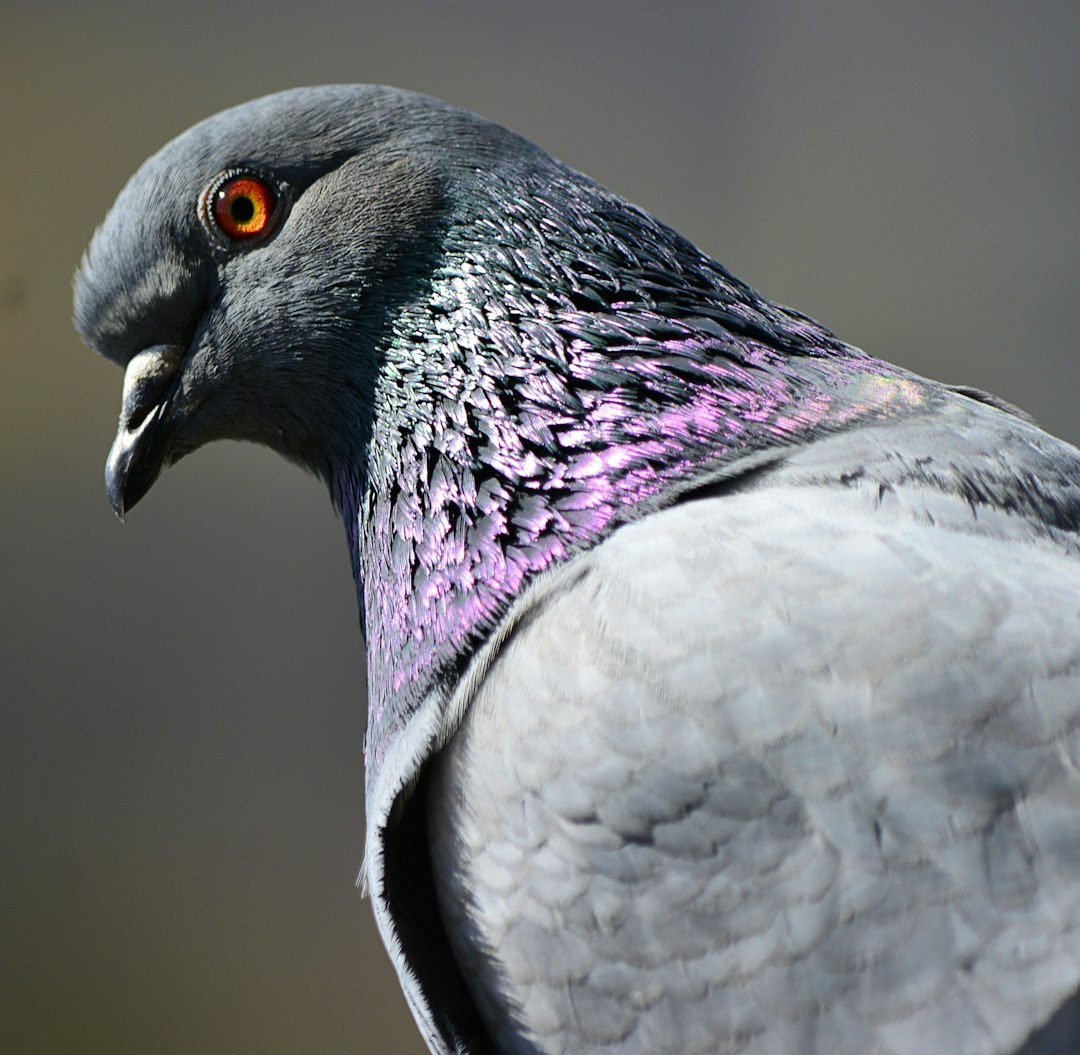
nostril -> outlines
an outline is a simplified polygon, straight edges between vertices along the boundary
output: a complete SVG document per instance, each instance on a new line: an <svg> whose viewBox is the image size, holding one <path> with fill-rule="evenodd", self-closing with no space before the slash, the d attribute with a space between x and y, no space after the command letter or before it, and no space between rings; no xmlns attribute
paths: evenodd
<svg viewBox="0 0 1080 1055"><path fill-rule="evenodd" d="M130 412L125 415L124 427L127 431L132 432L136 431L144 423L146 419L156 408L159 404L152 401L148 401L131 408Z"/></svg>
<svg viewBox="0 0 1080 1055"><path fill-rule="evenodd" d="M144 425L150 415L166 401L178 378L179 367L183 354L183 348L171 346L157 346L134 357L129 363L125 373L124 389L121 416L121 428L128 432L134 432Z"/></svg>

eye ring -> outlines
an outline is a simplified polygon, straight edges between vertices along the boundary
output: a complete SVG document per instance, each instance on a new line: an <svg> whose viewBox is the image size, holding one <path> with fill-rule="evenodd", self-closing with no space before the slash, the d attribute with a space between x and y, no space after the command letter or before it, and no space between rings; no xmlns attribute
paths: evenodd
<svg viewBox="0 0 1080 1055"><path fill-rule="evenodd" d="M217 177L202 196L200 212L204 225L219 244L231 248L256 244L267 238L277 229L284 214L287 201L285 188L262 173L247 169L228 170Z"/></svg>

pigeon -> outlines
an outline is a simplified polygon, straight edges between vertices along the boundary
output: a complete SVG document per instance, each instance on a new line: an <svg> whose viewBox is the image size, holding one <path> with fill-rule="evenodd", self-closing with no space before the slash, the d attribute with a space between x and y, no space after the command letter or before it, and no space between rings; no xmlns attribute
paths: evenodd
<svg viewBox="0 0 1080 1055"><path fill-rule="evenodd" d="M640 1053L1062 1055L1080 1048L1080 453L995 396L926 379L848 345L809 317L768 301L667 226L507 129L440 101L383 86L331 86L284 91L218 114L179 136L137 170L94 235L75 277L75 323L87 345L125 369L121 423L105 469L108 498L121 517L145 495L163 469L213 439L262 442L321 478L344 522L368 662L364 887L418 1026L432 1053Z"/></svg>

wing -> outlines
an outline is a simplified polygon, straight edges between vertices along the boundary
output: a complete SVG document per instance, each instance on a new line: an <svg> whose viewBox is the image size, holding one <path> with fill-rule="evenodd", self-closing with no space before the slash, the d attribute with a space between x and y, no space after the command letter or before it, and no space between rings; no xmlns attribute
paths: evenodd
<svg viewBox="0 0 1080 1055"><path fill-rule="evenodd" d="M820 1053L1014 1053L1080 986L1080 566L1075 539L1030 511L1034 500L976 501L963 483L979 477L992 493L995 480L968 467L954 479L928 452L946 443L955 469L967 440L938 434L947 424L904 436L900 459L895 430L871 430L816 444L750 488L686 501L624 528L562 571L524 610L481 681L456 734L438 758L426 790L435 884L451 945L492 1036L504 1051Z"/></svg>

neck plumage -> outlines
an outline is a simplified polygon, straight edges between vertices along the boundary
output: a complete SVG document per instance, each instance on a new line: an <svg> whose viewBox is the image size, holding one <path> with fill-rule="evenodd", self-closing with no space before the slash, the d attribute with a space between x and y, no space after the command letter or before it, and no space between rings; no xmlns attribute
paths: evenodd
<svg viewBox="0 0 1080 1055"><path fill-rule="evenodd" d="M445 258L424 304L400 314L378 378L365 480L346 470L335 475L333 487L350 535L367 640L369 695L367 757L369 782L374 781L385 751L429 692L454 685L465 663L531 578L601 541L621 523L662 504L688 483L746 454L785 445L920 401L919 387L900 371L844 345L815 322L766 302L667 228L577 176L553 183L549 175L531 194L484 187L501 208L480 211L449 233Z"/></svg>

